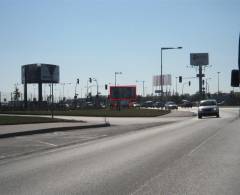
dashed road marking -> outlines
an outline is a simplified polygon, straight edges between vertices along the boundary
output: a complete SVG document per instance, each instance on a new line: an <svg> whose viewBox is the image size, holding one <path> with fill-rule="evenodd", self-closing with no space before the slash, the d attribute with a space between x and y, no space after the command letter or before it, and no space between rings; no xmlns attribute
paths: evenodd
<svg viewBox="0 0 240 195"><path fill-rule="evenodd" d="M205 144L210 140L217 136L220 132L221 131L218 131L216 132L212 135L203 141L196 147L188 153L188 156L190 156L197 151Z"/></svg>
<svg viewBox="0 0 240 195"><path fill-rule="evenodd" d="M51 146L57 147L58 145L53 144L48 142L40 141L36 141L39 143L40 143Z"/></svg>

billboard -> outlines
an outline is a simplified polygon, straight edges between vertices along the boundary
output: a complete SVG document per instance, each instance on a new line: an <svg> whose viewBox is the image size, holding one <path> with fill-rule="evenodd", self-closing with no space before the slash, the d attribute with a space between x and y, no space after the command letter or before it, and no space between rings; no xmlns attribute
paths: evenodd
<svg viewBox="0 0 240 195"><path fill-rule="evenodd" d="M201 65L208 65L209 63L209 58L208 53L190 53L190 65L196 66Z"/></svg>
<svg viewBox="0 0 240 195"><path fill-rule="evenodd" d="M163 75L162 76L163 77L161 81L161 76L161 75L157 75L153 76L153 86L161 86L161 82L162 80L164 86L168 86L172 85L172 78L170 74L165 74L167 75Z"/></svg>
<svg viewBox="0 0 240 195"><path fill-rule="evenodd" d="M110 86L110 98L112 101L127 100L135 100L136 98L136 86Z"/></svg>
<svg viewBox="0 0 240 195"><path fill-rule="evenodd" d="M44 83L59 83L59 66L55 65L43 64L41 64L41 82Z"/></svg>
<svg viewBox="0 0 240 195"><path fill-rule="evenodd" d="M25 81L27 83L38 83L40 78L39 69L38 65L36 64L28 64L30 65L26 65L22 66L22 82L24 85Z"/></svg>
<svg viewBox="0 0 240 195"><path fill-rule="evenodd" d="M22 84L27 83L59 83L59 66L50 64L28 64L22 66Z"/></svg>

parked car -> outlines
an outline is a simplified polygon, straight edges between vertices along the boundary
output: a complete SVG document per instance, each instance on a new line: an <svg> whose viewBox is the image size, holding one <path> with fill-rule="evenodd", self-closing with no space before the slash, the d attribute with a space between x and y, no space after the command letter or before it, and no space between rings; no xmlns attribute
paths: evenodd
<svg viewBox="0 0 240 195"><path fill-rule="evenodd" d="M135 102L132 104L132 107L136 108L140 108L141 106L139 103Z"/></svg>
<svg viewBox="0 0 240 195"><path fill-rule="evenodd" d="M166 101L165 108L166 110L177 109L178 109L178 107L176 103L172 101L168 101L167 103Z"/></svg>
<svg viewBox="0 0 240 195"><path fill-rule="evenodd" d="M217 104L216 100L204 100L200 102L198 109L198 118L202 118L202 116L214 116L219 117L219 108Z"/></svg>
<svg viewBox="0 0 240 195"><path fill-rule="evenodd" d="M142 107L148 108L149 107L154 107L154 102L152 101L147 101L143 103Z"/></svg>
<svg viewBox="0 0 240 195"><path fill-rule="evenodd" d="M184 108L189 107L191 107L191 109L193 105L192 102L191 102L187 100L183 100L181 104L181 107L186 107Z"/></svg>
<svg viewBox="0 0 240 195"><path fill-rule="evenodd" d="M163 102L158 101L154 103L154 107L159 108L163 108L165 106L164 102Z"/></svg>

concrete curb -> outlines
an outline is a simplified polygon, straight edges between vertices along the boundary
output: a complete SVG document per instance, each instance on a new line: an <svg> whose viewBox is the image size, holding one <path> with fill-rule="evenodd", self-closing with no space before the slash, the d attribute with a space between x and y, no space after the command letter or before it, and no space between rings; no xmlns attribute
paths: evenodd
<svg viewBox="0 0 240 195"><path fill-rule="evenodd" d="M101 124L85 125L77 126L59 127L49 128L43 129L33 130L18 132L14 132L2 134L0 134L0 139L8 138L13 137L25 136L30 135L38 134L42 134L54 132L63 131L68 131L82 129L96 128L103 127L109 127L110 125L110 123L103 123Z"/></svg>
<svg viewBox="0 0 240 195"><path fill-rule="evenodd" d="M190 111L180 111L176 110L178 111L170 112L170 113L163 116L164 117L193 117L198 115L194 112Z"/></svg>

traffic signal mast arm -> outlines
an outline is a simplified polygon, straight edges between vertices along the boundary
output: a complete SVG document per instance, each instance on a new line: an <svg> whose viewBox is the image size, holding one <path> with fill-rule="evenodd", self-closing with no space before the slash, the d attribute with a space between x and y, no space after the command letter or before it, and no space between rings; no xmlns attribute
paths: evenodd
<svg viewBox="0 0 240 195"><path fill-rule="evenodd" d="M184 77L180 76L178 77L179 79L179 83L182 83L183 78L184 80L187 79L194 79L198 77Z"/></svg>

